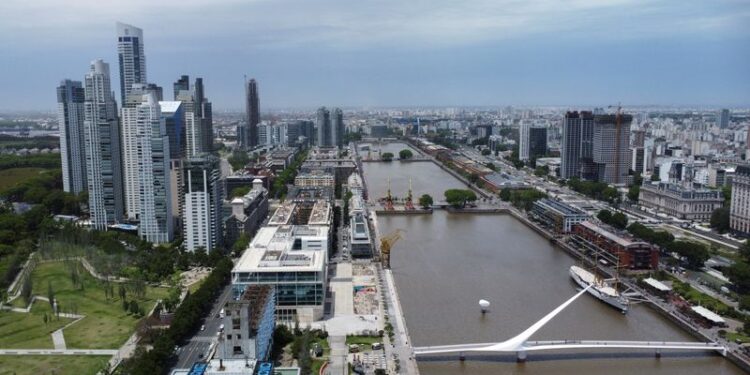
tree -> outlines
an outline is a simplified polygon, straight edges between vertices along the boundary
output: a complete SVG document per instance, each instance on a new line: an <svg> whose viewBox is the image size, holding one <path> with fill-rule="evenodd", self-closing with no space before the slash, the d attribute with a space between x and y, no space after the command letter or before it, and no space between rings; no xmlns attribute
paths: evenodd
<svg viewBox="0 0 750 375"><path fill-rule="evenodd" d="M402 160L411 159L413 156L413 154L411 150L407 149L404 149L399 152L399 158Z"/></svg>
<svg viewBox="0 0 750 375"><path fill-rule="evenodd" d="M612 222L611 224L615 227L619 229L624 229L626 228L628 223L628 219L626 215L620 212L615 212L612 216Z"/></svg>
<svg viewBox="0 0 750 375"><path fill-rule="evenodd" d="M394 156L394 154L389 152L386 152L381 154L381 160L388 162L392 161Z"/></svg>
<svg viewBox="0 0 750 375"><path fill-rule="evenodd" d="M639 198L640 189L640 185L634 185L630 187L628 191L627 196L630 201L637 202Z"/></svg>
<svg viewBox="0 0 750 375"><path fill-rule="evenodd" d="M745 294L750 293L750 265L743 261L736 262L726 270L726 276L730 279L737 289L740 294Z"/></svg>
<svg viewBox="0 0 750 375"><path fill-rule="evenodd" d="M608 210L604 209L603 209L598 212L597 217L599 220L605 223L610 223L610 222L612 218L612 212Z"/></svg>
<svg viewBox="0 0 750 375"><path fill-rule="evenodd" d="M234 151L228 159L228 161L234 170L243 169L250 161L250 159L247 152L241 151Z"/></svg>
<svg viewBox="0 0 750 375"><path fill-rule="evenodd" d="M722 207L713 211L710 220L710 226L716 230L721 233L725 233L730 227L730 209L727 207Z"/></svg>
<svg viewBox="0 0 750 375"><path fill-rule="evenodd" d="M709 252L705 245L697 242L679 240L681 241L674 241L666 246L668 251L679 253L680 256L685 257L689 268L694 269L699 269L704 266L704 264L710 257Z"/></svg>
<svg viewBox="0 0 750 375"><path fill-rule="evenodd" d="M32 284L31 275L27 275L24 279L21 290L21 295L24 300L24 302L25 302L27 306L31 301L33 285Z"/></svg>
<svg viewBox="0 0 750 375"><path fill-rule="evenodd" d="M460 189L448 189L444 193L446 200L449 204L455 208L464 208L467 202L472 202L477 200L477 196L474 192L470 190Z"/></svg>
<svg viewBox="0 0 750 375"><path fill-rule="evenodd" d="M239 256L248 246L251 240L250 236L246 233L242 233L235 242L232 247L232 251L235 256Z"/></svg>
<svg viewBox="0 0 750 375"><path fill-rule="evenodd" d="M651 175L650 180L653 182L660 181L660 176L657 174L655 173Z"/></svg>
<svg viewBox="0 0 750 375"><path fill-rule="evenodd" d="M475 184L479 181L480 178L478 174L474 173L473 173L469 175L467 179L468 179L470 183Z"/></svg>
<svg viewBox="0 0 750 375"><path fill-rule="evenodd" d="M490 155L491 153L492 152L488 149L484 149L481 151L481 155L486 156Z"/></svg>
<svg viewBox="0 0 750 375"><path fill-rule="evenodd" d="M426 194L424 194L419 198L419 202L418 202L422 209L429 209L433 204L433 199L430 195Z"/></svg>
<svg viewBox="0 0 750 375"><path fill-rule="evenodd" d="M50 281L48 279L48 289L47 296L50 306L50 307L54 308L54 303L55 295Z"/></svg>
<svg viewBox="0 0 750 375"><path fill-rule="evenodd" d="M545 165L544 166L538 167L535 168L534 173L536 176L541 177L545 176L549 174L549 167Z"/></svg>
<svg viewBox="0 0 750 375"><path fill-rule="evenodd" d="M485 164L486 167L494 171L497 171L497 168L495 164L491 162L489 162Z"/></svg>
<svg viewBox="0 0 750 375"><path fill-rule="evenodd" d="M242 186L244 187L240 187L234 188L231 192L231 197L233 198L237 197L241 197L247 194L251 189L251 187L247 186Z"/></svg>

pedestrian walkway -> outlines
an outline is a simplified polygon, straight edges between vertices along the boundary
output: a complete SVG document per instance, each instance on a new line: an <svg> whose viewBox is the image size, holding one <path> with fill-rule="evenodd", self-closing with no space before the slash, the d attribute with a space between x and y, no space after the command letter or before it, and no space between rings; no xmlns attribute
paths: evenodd
<svg viewBox="0 0 750 375"><path fill-rule="evenodd" d="M51 334L55 350L64 350L66 349L66 345L62 329L58 329Z"/></svg>
<svg viewBox="0 0 750 375"><path fill-rule="evenodd" d="M330 355L330 364L326 369L327 375L348 375L348 368L347 359L348 349L346 345L346 336L336 335L338 336L329 336L328 339L331 350Z"/></svg>
<svg viewBox="0 0 750 375"><path fill-rule="evenodd" d="M114 349L68 349L64 350L50 349L0 349L0 355L77 355L112 356L118 353L118 350Z"/></svg>

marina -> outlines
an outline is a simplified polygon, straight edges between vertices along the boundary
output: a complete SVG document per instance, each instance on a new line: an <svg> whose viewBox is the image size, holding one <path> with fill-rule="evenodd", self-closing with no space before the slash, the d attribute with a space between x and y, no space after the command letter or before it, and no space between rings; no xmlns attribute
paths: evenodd
<svg viewBox="0 0 750 375"><path fill-rule="evenodd" d="M511 215L456 214L437 209L432 215L378 215L378 233L388 233L397 229L405 230L403 238L392 254L392 270L410 336L414 346L448 345L470 342L494 342L517 334L581 288L571 280L570 269L577 261ZM422 374L490 374L505 373L574 374L598 372L612 374L652 373L661 374L740 374L741 370L720 356L694 353L666 353L657 361L653 351L632 352L605 350L601 352L534 353L529 355L530 361L518 368L515 355L489 354L472 354L472 361L460 362L456 355L420 358L418 364ZM692 336L652 309L642 304L631 305L627 316L596 299L583 296L570 306L534 336L531 340L556 340L562 338L576 340L694 341ZM391 186L407 187L410 177L416 195L426 192L440 198L445 189L464 187L462 183L432 163L405 163L387 163L368 163L364 165L364 176L371 196L383 196L387 187L387 179L391 177ZM493 302L486 314L482 314L475 304L481 297ZM388 145L389 149L398 151L403 145Z"/></svg>

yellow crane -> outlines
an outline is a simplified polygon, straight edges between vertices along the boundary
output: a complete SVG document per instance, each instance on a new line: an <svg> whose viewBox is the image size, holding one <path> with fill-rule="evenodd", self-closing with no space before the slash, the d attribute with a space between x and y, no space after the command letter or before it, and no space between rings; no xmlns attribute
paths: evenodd
<svg viewBox="0 0 750 375"><path fill-rule="evenodd" d="M382 263L385 268L390 268L390 256L391 250L394 244L403 237L401 235L404 231L400 229L396 229L396 230L382 237L380 241L380 248Z"/></svg>

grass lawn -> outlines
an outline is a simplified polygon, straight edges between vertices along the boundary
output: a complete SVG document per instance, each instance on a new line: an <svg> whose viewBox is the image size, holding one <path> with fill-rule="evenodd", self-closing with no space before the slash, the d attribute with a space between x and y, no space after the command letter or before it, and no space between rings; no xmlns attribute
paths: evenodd
<svg viewBox="0 0 750 375"><path fill-rule="evenodd" d="M382 343L383 338L379 337L365 336L346 336L346 345L356 344L361 345L365 345L368 347L374 343Z"/></svg>
<svg viewBox="0 0 750 375"><path fill-rule="evenodd" d="M39 175L42 172L47 170L43 168L31 168L15 168L0 170L0 190L3 190L26 180L32 177Z"/></svg>
<svg viewBox="0 0 750 375"><path fill-rule="evenodd" d="M39 301L34 304L30 314L12 312L6 311L0 312L0 348L5 349L14 349L18 348L31 349L50 349L54 348L50 334L54 331L58 329L72 321L71 319L61 318L53 318L45 325L43 318L44 313L52 316L52 310L49 304L45 301ZM1 363L4 356L0 356L0 363ZM4 367L0 366L0 370Z"/></svg>
<svg viewBox="0 0 750 375"><path fill-rule="evenodd" d="M67 375L94 374L103 368L109 359L109 357L101 356L0 356L0 375L31 375L44 374Z"/></svg>
<svg viewBox="0 0 750 375"><path fill-rule="evenodd" d="M76 289L71 281L70 272L63 262L53 262L38 264L32 275L34 294L47 296L48 284L52 285L56 298L64 311L74 306L78 308L76 313L87 316L64 330L66 343L69 348L84 348L115 349L120 347L134 331L138 319L124 312L115 284L114 290L115 298L106 301L104 290L100 281L95 279L87 272L83 271L83 290ZM147 312L153 307L157 299L165 297L167 293L167 289L147 287L146 298L137 300L138 304ZM128 293L127 299L132 300L132 294Z"/></svg>
<svg viewBox="0 0 750 375"><path fill-rule="evenodd" d="M317 358L312 360L311 369L311 374L315 375L319 374L320 370L320 368L328 361L325 359L317 359Z"/></svg>
<svg viewBox="0 0 750 375"><path fill-rule="evenodd" d="M750 342L750 336L735 332L727 332L726 335L726 339L729 341L734 342L739 339L742 343L746 343Z"/></svg>

